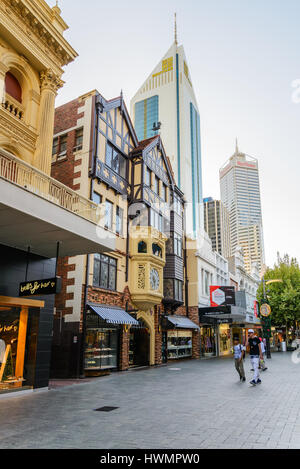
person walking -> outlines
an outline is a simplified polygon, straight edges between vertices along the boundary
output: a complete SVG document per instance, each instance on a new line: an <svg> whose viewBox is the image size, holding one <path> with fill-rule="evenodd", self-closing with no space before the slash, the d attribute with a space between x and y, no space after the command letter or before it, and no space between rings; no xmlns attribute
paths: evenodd
<svg viewBox="0 0 300 469"><path fill-rule="evenodd" d="M246 347L250 346L249 347L250 358L253 371L254 371L253 378L250 382L251 385L256 386L257 384L261 384L260 376L259 371L259 360L263 358L261 348L261 344L260 340L256 335L255 337L254 330L249 328L248 333L248 339L246 345Z"/></svg>
<svg viewBox="0 0 300 469"><path fill-rule="evenodd" d="M259 369L262 369L262 371L266 371L268 368L266 367L265 360L266 358L265 345L263 340L260 336L259 340L260 339L261 350L263 358L260 360Z"/></svg>
<svg viewBox="0 0 300 469"><path fill-rule="evenodd" d="M240 344L239 338L235 337L237 338L234 338L234 343L233 350L235 363L235 367L240 377L240 381L246 382L244 367L244 363L243 362L245 354L245 348L244 346Z"/></svg>

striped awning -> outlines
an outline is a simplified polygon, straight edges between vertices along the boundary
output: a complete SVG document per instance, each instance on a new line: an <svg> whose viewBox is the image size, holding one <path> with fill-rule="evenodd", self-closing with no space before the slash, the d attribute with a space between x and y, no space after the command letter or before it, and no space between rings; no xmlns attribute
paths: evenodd
<svg viewBox="0 0 300 469"><path fill-rule="evenodd" d="M87 306L91 311L95 313L104 321L109 324L118 324L131 325L140 326L139 322L123 309L118 307L110 306L106 305L90 304L90 302Z"/></svg>
<svg viewBox="0 0 300 469"><path fill-rule="evenodd" d="M177 328L192 329L200 329L198 325L190 320L190 319L184 316L167 316L167 320L173 325Z"/></svg>

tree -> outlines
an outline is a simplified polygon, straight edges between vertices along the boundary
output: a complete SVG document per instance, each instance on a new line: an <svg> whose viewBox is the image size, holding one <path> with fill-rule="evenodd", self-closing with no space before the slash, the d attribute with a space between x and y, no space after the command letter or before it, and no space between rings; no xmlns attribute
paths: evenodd
<svg viewBox="0 0 300 469"><path fill-rule="evenodd" d="M273 279L281 279L283 283L273 283L269 285L266 285L266 290L267 298L272 310L271 318L273 326L284 326L296 328L297 322L300 321L300 270L298 262L295 258L290 258L286 253L282 259L278 252L277 257L277 262L272 269L268 268L264 276L266 282ZM263 288L261 284L257 293L257 299L261 304L263 301Z"/></svg>

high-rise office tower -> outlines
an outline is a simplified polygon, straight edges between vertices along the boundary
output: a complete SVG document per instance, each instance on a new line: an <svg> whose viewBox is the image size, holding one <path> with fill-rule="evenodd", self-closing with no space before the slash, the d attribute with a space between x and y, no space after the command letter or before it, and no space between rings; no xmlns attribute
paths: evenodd
<svg viewBox="0 0 300 469"><path fill-rule="evenodd" d="M134 123L138 139L143 140L160 132L167 155L170 159L174 173L175 179L178 186L184 194L188 204L187 211L187 232L194 237L203 229L202 178L201 160L200 121L197 103L183 46L179 46L177 41L176 22L175 25L175 39L172 45L139 89L131 101L131 116Z"/></svg>
<svg viewBox="0 0 300 469"><path fill-rule="evenodd" d="M217 252L224 257L227 258L231 255L230 250L230 230L229 215L228 211L224 205L220 200L215 200L210 197L203 200L204 202L204 224L205 230L208 234L212 242L212 246L213 250Z"/></svg>
<svg viewBox="0 0 300 469"><path fill-rule="evenodd" d="M250 273L256 262L261 272L264 264L264 249L262 217L259 178L258 163L257 159L240 152L236 143L236 149L233 155L223 166L220 170L220 178L221 200L229 212L230 220L230 235L231 253L234 253L236 247L240 245L243 249L246 270Z"/></svg>

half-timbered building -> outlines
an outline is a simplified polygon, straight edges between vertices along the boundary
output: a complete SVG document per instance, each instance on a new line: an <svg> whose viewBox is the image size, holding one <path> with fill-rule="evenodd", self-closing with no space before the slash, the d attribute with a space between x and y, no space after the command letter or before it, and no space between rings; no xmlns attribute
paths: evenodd
<svg viewBox="0 0 300 469"><path fill-rule="evenodd" d="M187 318L185 287L184 236L184 202L182 192L177 188L170 163L159 135L141 142L138 141L122 95L112 100L106 100L98 91L92 91L56 109L52 164L53 176L96 203L100 212L101 228L108 237L116 236L116 249L112 252L97 252L91 255L61 258L58 265L58 273L62 278L63 290L56 298L56 309L52 364L52 377L98 375L109 370L125 370L132 366L157 365L168 358L178 358L177 340L168 339L168 331L191 328L189 335L183 332L181 342L190 342L184 356L197 356L197 336L198 326ZM179 317L186 319L185 324L168 320ZM194 330L194 353L191 343Z"/></svg>

